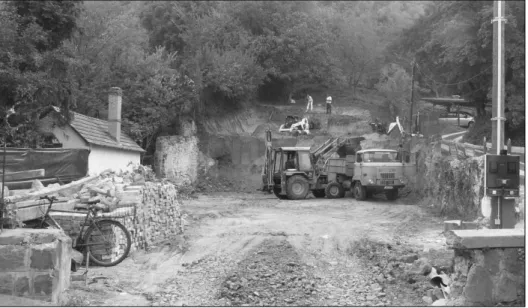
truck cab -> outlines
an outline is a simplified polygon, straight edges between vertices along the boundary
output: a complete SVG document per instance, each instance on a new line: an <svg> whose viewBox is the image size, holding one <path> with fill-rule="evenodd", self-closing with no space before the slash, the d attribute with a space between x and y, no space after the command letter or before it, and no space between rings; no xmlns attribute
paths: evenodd
<svg viewBox="0 0 528 308"><path fill-rule="evenodd" d="M409 163L409 156L402 152L396 150L386 149L368 149L356 152L356 161L354 164L353 180L354 193L357 200L364 200L370 195L378 193L384 193L388 200L395 200L398 196L398 189L405 187L405 165Z"/></svg>

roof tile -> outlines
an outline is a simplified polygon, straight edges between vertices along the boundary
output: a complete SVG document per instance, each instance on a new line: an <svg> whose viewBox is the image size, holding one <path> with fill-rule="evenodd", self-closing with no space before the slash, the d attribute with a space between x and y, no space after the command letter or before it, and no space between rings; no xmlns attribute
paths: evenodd
<svg viewBox="0 0 528 308"><path fill-rule="evenodd" d="M74 116L70 124L88 143L96 145L133 151L145 152L142 148L127 135L122 132L120 138L120 143L117 143L115 139L108 133L108 121L87 116L81 114L73 111ZM60 112L59 107L54 107L55 111Z"/></svg>

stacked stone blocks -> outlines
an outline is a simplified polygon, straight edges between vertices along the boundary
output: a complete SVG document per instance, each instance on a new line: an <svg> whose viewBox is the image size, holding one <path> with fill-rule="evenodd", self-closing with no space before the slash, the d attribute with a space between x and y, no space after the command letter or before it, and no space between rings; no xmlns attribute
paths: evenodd
<svg viewBox="0 0 528 308"><path fill-rule="evenodd" d="M71 253L71 239L59 230L13 229L15 230L4 230L0 237L0 294L29 298L53 303L60 304L62 294L69 286L70 281Z"/></svg>

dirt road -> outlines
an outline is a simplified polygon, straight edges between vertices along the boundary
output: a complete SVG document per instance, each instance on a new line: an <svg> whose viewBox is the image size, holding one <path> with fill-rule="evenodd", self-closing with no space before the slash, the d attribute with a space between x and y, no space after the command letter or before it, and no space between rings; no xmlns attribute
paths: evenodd
<svg viewBox="0 0 528 308"><path fill-rule="evenodd" d="M182 252L175 241L148 253L134 253L120 265L112 268L94 268L89 275L90 284L75 282L70 295L72 305L187 305L191 306L246 305L424 305L421 299L429 286L422 275L408 274L416 268L416 259L424 256L446 265L453 252L445 250L442 221L430 214L427 209L414 205L406 205L402 201L388 202L382 195L361 203L348 196L343 199L310 199L302 201L277 200L273 195L260 193L248 194L218 193L211 195L202 195L184 204L189 217L187 245Z"/></svg>

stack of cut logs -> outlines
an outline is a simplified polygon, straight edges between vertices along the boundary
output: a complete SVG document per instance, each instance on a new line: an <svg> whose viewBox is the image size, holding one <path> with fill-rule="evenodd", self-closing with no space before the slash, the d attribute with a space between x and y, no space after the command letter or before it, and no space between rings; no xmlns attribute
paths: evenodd
<svg viewBox="0 0 528 308"><path fill-rule="evenodd" d="M151 245L159 241L164 241L183 232L180 208L180 202L177 191L174 185L166 182L146 182L144 173L140 169L130 172L118 172L106 171L98 175L85 178L65 185L51 184L45 187L37 180L33 180L32 188L23 192L12 190L6 196L5 201L7 205L8 217L19 224L41 218L48 208L50 203L46 200L38 200L42 196L55 196L59 200L54 202L50 214L61 226L67 234L75 240L79 234L80 226L83 222L89 204L105 205L109 212L98 212L98 217L105 217L120 221L130 231L133 243L132 249L146 249Z"/></svg>

